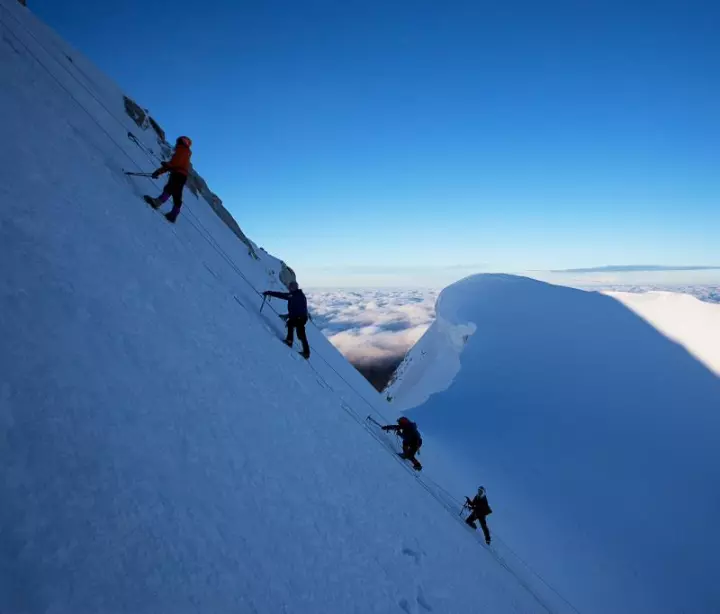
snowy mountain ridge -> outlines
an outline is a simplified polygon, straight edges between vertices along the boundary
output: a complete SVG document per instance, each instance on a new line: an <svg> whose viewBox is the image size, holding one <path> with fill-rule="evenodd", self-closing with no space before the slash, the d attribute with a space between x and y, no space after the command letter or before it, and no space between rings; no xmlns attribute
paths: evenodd
<svg viewBox="0 0 720 614"><path fill-rule="evenodd" d="M0 112L6 120L0 187L0 375L0 611L7 614L104 612L403 613L490 611L499 614L566 611L565 606L503 548L500 532L492 549L480 544L458 516L460 492L448 493L429 471L419 476L396 456L396 442L364 418L369 414L382 423L387 404L313 326L307 330L313 352L309 363L281 343L283 304L273 299L262 309L261 289L280 288L280 261L258 249L257 260L206 203L185 190L183 211L174 226L143 202L142 194L159 192L161 182L126 176L122 170L147 170L148 155L126 137L134 125L123 109L123 91L15 0L0 0L0 72L4 86ZM149 148L151 135L140 132L137 138Z"/></svg>
<svg viewBox="0 0 720 614"><path fill-rule="evenodd" d="M718 306L673 293L605 295L507 275L475 275L442 290L437 306L438 324L433 324L413 349L387 392L394 406L417 422L433 448L434 464L455 468L445 474L453 491L471 488L480 478L495 498L494 525L504 531L505 541L522 548L523 557L582 612L714 612L720 610L720 594L713 576L720 563L720 532L714 519L720 504L720 455L716 443L720 437L720 380L698 358L709 364L720 319ZM452 326L477 327L458 354L446 336ZM693 353L660 332L693 346ZM448 356L456 363L448 377Z"/></svg>
<svg viewBox="0 0 720 614"><path fill-rule="evenodd" d="M712 299L714 288L703 287L681 288L668 289L654 286L619 286L611 289L576 288L592 292L598 292L613 297L653 325L662 333L680 344L720 377L720 306ZM447 389L460 368L459 357L467 339L477 328L473 321L462 324L450 324L453 315L446 306L447 300L443 302L444 316L436 318L437 326L434 334L422 337L404 359L383 394L395 401L396 410L418 406L432 394ZM424 373L421 368L409 366L414 363L424 363L427 369L441 369L445 375ZM437 346L431 350L429 346L439 344L458 350L447 352ZM459 337L447 331L459 330ZM442 297L438 297L436 307L440 306ZM440 353L446 357L439 361ZM422 386L417 382L423 378ZM426 361L424 357L429 355L430 359Z"/></svg>

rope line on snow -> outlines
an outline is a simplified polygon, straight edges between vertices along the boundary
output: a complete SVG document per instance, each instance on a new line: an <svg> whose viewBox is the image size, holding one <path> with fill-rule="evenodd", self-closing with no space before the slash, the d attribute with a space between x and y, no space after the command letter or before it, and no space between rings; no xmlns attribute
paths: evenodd
<svg viewBox="0 0 720 614"><path fill-rule="evenodd" d="M386 437L382 436L343 399L340 407L371 435L415 480L425 491L453 516L456 522L466 523L457 515L457 509L461 507L458 499L434 480L420 475L398 456L396 451ZM100 129L117 148L139 169L139 165L98 120L58 78L49 68L9 26L1 17L0 22L13 37L25 50L69 96ZM258 296L262 295L212 235L186 201L184 207L194 221L187 221L208 244L246 283ZM101 100L65 66L56 60L43 44L37 38L1 1L0 8L12 16L15 21L36 43L51 58L102 107L111 119L127 131L127 126L111 112ZM525 561L494 532L494 538L498 541L533 575L537 578L575 612L580 614L579 610ZM548 612L554 612L496 551L489 550L496 562L510 573L527 592ZM337 370L323 355L316 351L313 353L318 356L353 393L370 407L371 411L388 423L388 419L351 384ZM307 363L328 388L334 390L325 377L308 361ZM149 153L159 160L156 155L143 146L141 150L150 159ZM269 307L277 316L281 315L269 302ZM437 491L442 492L447 498L449 502L440 497ZM317 325L311 321L315 328L319 331ZM86 79L91 80L82 71ZM434 490L428 482L434 485ZM481 541L475 536L476 541Z"/></svg>
<svg viewBox="0 0 720 614"><path fill-rule="evenodd" d="M136 168L141 168L137 163L99 121L53 73L43 61L38 58L37 54L33 53L25 42L0 19L3 24L14 37L36 61L102 131L108 138L128 159ZM204 232L200 231L198 227L191 223L202 237L212 245L245 280L257 294L261 294L252 285L235 263L231 260L195 214L189 204L184 202L186 209ZM64 65L54 60L70 77L88 93L123 130L127 132L127 126L111 112L102 101ZM26 28L4 5L0 4L1 8L12 16L16 23L53 59L52 55L33 33ZM157 160L161 159L144 147L139 148L150 158L151 153ZM150 162L156 163L151 158Z"/></svg>
<svg viewBox="0 0 720 614"><path fill-rule="evenodd" d="M137 169L141 168L135 160L102 125L98 120L53 73L43 61L39 59L22 39L0 18L0 21L27 52L70 97L101 130L108 138L128 159ZM185 202L184 207L197 224L190 223L198 232L227 262L247 283L257 294L262 295L246 277L234 262L220 246L194 212L189 204ZM58 65L62 67L69 76L89 93L107 113L111 118L127 131L127 126L120 120L65 66L55 60ZM0 4L0 8L11 15L18 25L52 58L52 56L45 47L4 5ZM142 146L141 150L149 157L149 151Z"/></svg>
<svg viewBox="0 0 720 614"><path fill-rule="evenodd" d="M27 44L0 18L0 22L14 38L19 43L24 47L27 52L51 77L77 104L103 132L107 137L117 145L114 139L108 132L97 120L80 102L73 94L52 72L43 61L38 58L29 48ZM10 13L13 18L31 37L35 38L4 5L0 4L0 6L6 13ZM39 43L38 43L45 51L50 56L49 52ZM123 149L119 148L125 153ZM128 155L129 158L134 162Z"/></svg>
<svg viewBox="0 0 720 614"><path fill-rule="evenodd" d="M386 438L382 438L377 428L368 427L368 419L362 419L348 404L342 402L341 407L377 441L381 444L384 449L414 478L427 493L449 512L455 521L465 525L464 520L456 514L458 505L454 496L430 478L425 478L413 469L397 455L397 451L393 449ZM488 550L496 562L512 575L519 584L536 600L538 604L550 614L553 614L553 610L511 567L495 550ZM532 573L540 579L576 612L580 614L578 610L528 565L518 558ZM428 483L428 480L445 493L454 505L450 505L435 493ZM308 363L318 376L324 380L324 376L317 371L312 364ZM515 554L503 540L499 539L494 531L497 540L504 544L511 553ZM350 384L338 374L348 387L358 394ZM480 544L480 538L475 534L474 539Z"/></svg>
<svg viewBox="0 0 720 614"><path fill-rule="evenodd" d="M190 223L206 241L247 284L258 296L263 296L243 273L241 269L218 243L186 201L184 205L186 210L197 224ZM15 33L9 30L24 48L53 79L75 102L115 145L137 168L141 168L138 164L92 114L32 51ZM127 126L112 113L102 101L65 66L56 61L71 78L88 92L93 98L122 129L127 131ZM363 400L373 411L387 421L378 409L348 383L322 355L318 353L323 362ZM52 58L52 54L44 46L4 5L0 4L3 9L10 14L18 25ZM139 148L149 157L147 147ZM281 315L270 305L271 310L278 315ZM311 322L317 330L317 325Z"/></svg>
<svg viewBox="0 0 720 614"><path fill-rule="evenodd" d="M577 614L581 614L579 609L556 589L537 572L510 547L507 542L498 537L497 539L503 544L504 548L508 550L527 570L539 580Z"/></svg>

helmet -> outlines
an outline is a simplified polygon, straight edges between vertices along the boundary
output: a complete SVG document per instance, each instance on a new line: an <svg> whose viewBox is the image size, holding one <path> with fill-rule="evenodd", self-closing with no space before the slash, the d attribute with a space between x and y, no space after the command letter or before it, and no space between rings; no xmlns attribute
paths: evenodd
<svg viewBox="0 0 720 614"><path fill-rule="evenodd" d="M186 136L179 136L176 141L176 145L181 144L189 148L192 144L192 142L190 138Z"/></svg>
<svg viewBox="0 0 720 614"><path fill-rule="evenodd" d="M480 486L478 489L477 493L479 497L483 498L486 496L486 492L484 486Z"/></svg>
<svg viewBox="0 0 720 614"><path fill-rule="evenodd" d="M291 291L295 291L299 289L299 286L297 282L295 281L291 281L288 286L289 290Z"/></svg>
<svg viewBox="0 0 720 614"><path fill-rule="evenodd" d="M407 417L401 416L403 417L398 418L397 422L401 425L406 425L410 423L410 421Z"/></svg>

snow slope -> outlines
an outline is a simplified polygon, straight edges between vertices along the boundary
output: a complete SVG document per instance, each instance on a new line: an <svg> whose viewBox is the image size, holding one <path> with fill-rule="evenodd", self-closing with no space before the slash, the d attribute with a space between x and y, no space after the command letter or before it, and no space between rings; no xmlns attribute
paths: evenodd
<svg viewBox="0 0 720 614"><path fill-rule="evenodd" d="M653 291L645 293L611 292L605 293L615 298L649 322L664 334L683 346L717 375L720 375L720 303L708 303L686 294L664 291Z"/></svg>
<svg viewBox="0 0 720 614"><path fill-rule="evenodd" d="M174 227L144 204L140 194L159 191L160 182L125 177L121 169L148 169L146 154L125 137L134 126L122 111L121 91L14 0L0 0L0 115L4 118L0 184L0 612L5 614L119 612L296 613L521 613L545 611L537 597L526 590L520 570L508 569L435 499L432 491L384 446L384 439L363 420L369 412L381 419L382 400L313 326L308 330L314 356L307 363L278 340L283 324L267 305L261 315L259 290L277 283L278 260L262 254L258 262L207 206L187 193L184 210Z"/></svg>
<svg viewBox="0 0 720 614"><path fill-rule="evenodd" d="M720 612L720 591L716 576L720 563L720 529L716 520L720 509L720 405L720 380L690 354L612 297L506 275L475 275L443 290L437 305L438 320L414 349L389 391L401 408L427 397L422 405L406 413L417 421L430 448L445 451L444 463L454 471L456 488L486 485L495 514L491 518L507 544L583 613ZM446 338L449 332L476 327L463 346ZM454 364L452 379L446 371L448 355ZM433 356L433 347L445 350Z"/></svg>

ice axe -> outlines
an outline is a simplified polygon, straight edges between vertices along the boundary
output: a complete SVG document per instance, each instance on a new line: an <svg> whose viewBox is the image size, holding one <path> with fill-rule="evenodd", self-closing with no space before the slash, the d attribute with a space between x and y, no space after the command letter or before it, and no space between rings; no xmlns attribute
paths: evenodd
<svg viewBox="0 0 720 614"><path fill-rule="evenodd" d="M152 177L152 173L136 172L124 171L124 174L128 176Z"/></svg>
<svg viewBox="0 0 720 614"><path fill-rule="evenodd" d="M379 427L381 427L381 429L383 425L382 425L374 419L369 415L368 415L366 419L367 421L371 422Z"/></svg>
<svg viewBox="0 0 720 614"><path fill-rule="evenodd" d="M267 295L263 295L263 299L262 304L260 310L260 312L261 314L264 307L267 300Z"/></svg>

